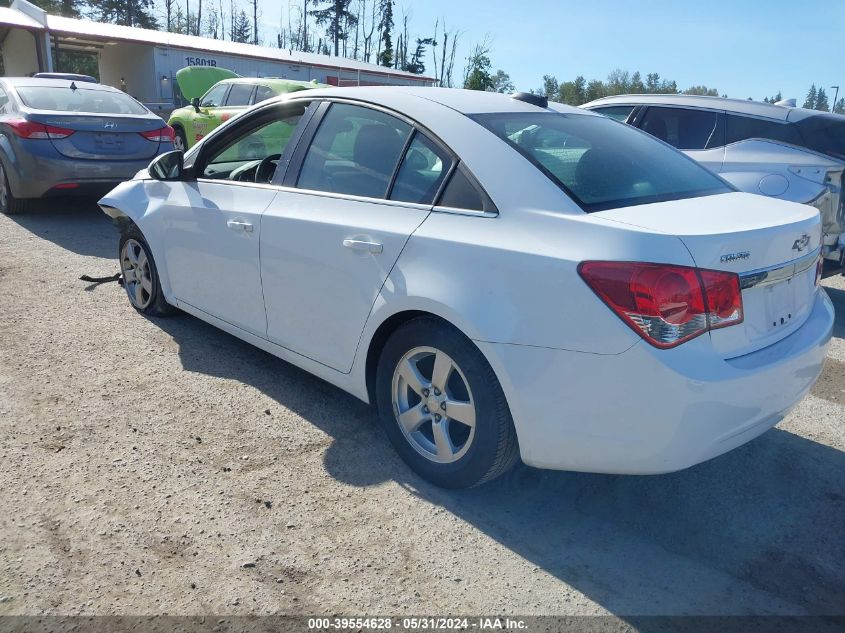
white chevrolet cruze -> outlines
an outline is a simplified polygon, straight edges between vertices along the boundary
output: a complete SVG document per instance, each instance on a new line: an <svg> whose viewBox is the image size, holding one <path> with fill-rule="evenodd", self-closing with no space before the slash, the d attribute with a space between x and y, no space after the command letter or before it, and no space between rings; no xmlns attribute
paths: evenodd
<svg viewBox="0 0 845 633"><path fill-rule="evenodd" d="M421 476L443 487L466 487L492 479L520 459L536 467L611 473L661 473L685 468L739 446L775 425L808 391L821 372L833 323L833 307L819 286L820 218L813 207L741 193L679 152L622 122L534 97L427 88L350 88L307 91L261 104L221 126L186 154L164 154L133 180L120 185L99 202L121 229L119 256L129 301L144 314L161 315L179 308L300 367L378 407L386 433L404 460Z"/></svg>

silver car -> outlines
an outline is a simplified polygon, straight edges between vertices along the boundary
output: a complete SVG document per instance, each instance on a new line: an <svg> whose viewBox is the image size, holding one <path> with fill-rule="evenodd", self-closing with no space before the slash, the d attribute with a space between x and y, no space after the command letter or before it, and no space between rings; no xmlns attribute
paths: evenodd
<svg viewBox="0 0 845 633"><path fill-rule="evenodd" d="M687 95L621 95L597 100L581 106L635 126L680 149L742 191L808 204L819 209L823 223L823 252L826 259L845 263L845 198L842 194L845 169L845 116L813 110L743 100Z"/></svg>
<svg viewBox="0 0 845 633"><path fill-rule="evenodd" d="M164 121L130 96L112 87L79 80L34 78L0 78L0 212L10 214L25 211L32 200L46 196L74 194L102 194L146 167L156 155L173 150L173 132Z"/></svg>

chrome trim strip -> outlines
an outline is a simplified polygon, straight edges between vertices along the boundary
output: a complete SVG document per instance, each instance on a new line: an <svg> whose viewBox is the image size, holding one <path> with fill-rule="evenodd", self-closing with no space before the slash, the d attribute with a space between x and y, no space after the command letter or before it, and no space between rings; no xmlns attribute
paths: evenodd
<svg viewBox="0 0 845 633"><path fill-rule="evenodd" d="M437 213L443 213L447 214L479 217L488 218L495 218L499 216L498 212L463 209L443 206L434 206L432 210Z"/></svg>
<svg viewBox="0 0 845 633"><path fill-rule="evenodd" d="M740 286L742 290L774 284L791 278L805 271L815 265L821 253L821 248L817 248L816 250L809 254L787 263L774 266L768 268L758 269L740 274Z"/></svg>

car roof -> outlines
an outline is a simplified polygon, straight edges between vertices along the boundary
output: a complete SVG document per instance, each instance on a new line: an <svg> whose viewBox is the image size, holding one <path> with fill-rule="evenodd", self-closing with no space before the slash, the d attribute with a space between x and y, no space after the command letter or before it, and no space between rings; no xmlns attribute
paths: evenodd
<svg viewBox="0 0 845 633"><path fill-rule="evenodd" d="M710 96L671 94L628 94L601 98L580 106L587 109L601 105L631 105L636 104L673 105L706 109L716 109L734 113L786 121L796 121L812 116L824 115L825 113L821 111L765 103L756 101Z"/></svg>
<svg viewBox="0 0 845 633"><path fill-rule="evenodd" d="M14 87L28 86L43 87L62 87L69 88L73 82L78 89L93 90L103 90L119 92L116 88L103 84L89 82L80 80L60 79L25 77L2 77L0 80Z"/></svg>
<svg viewBox="0 0 845 633"><path fill-rule="evenodd" d="M302 97L346 97L388 106L394 103L401 102L403 98L412 97L435 103L466 115L488 113L521 112L535 113L552 110L559 112L577 114L592 114L581 109L559 103L549 103L549 109L544 109L501 93L449 88L402 86L368 86L364 87L318 88L296 95Z"/></svg>

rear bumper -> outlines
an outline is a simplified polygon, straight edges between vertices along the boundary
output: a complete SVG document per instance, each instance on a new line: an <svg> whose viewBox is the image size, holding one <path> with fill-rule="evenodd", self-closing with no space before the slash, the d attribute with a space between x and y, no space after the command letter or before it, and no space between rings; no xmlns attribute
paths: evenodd
<svg viewBox="0 0 845 633"><path fill-rule="evenodd" d="M656 474L679 470L720 455L760 435L780 421L808 392L821 372L832 331L834 314L831 302L823 291L818 291L811 315L800 329L772 346L730 361L715 357L707 335L670 350L657 350L642 341L619 355L599 355L533 347L477 342L499 376L515 421L523 462L536 467L593 472L629 474Z"/></svg>
<svg viewBox="0 0 845 633"><path fill-rule="evenodd" d="M63 157L54 149L39 141L35 141L44 145L37 154L27 151L19 145L14 148L13 156L4 155L3 159L13 196L20 198L39 198L46 195L103 194L121 182L132 178L138 171L147 167L151 159L146 159L127 161L83 160ZM67 184L75 184L80 186L73 189L55 188Z"/></svg>

